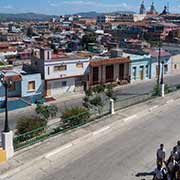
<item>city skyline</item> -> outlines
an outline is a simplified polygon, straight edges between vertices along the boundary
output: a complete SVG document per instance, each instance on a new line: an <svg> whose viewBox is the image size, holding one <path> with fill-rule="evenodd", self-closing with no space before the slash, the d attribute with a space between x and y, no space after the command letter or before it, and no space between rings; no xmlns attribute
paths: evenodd
<svg viewBox="0 0 180 180"><path fill-rule="evenodd" d="M61 14L71 14L81 12L95 11L100 12L124 11L132 11L139 12L139 8L142 1L140 0L131 0L131 3L127 3L127 1L123 0L112 0L110 4L108 0L100 0L102 1L94 0L89 1L87 0L65 0L61 1L55 0L31 0L27 2L28 1L20 0L1 0L0 3L0 12L3 13L19 13L32 12L44 14L60 15ZM175 0L171 3L169 0L170 12L176 13L180 13L180 4L179 0ZM163 10L164 5L168 5L168 0L157 0L154 2L157 10L160 12ZM152 2L152 0L145 0L146 11L147 10L149 9Z"/></svg>

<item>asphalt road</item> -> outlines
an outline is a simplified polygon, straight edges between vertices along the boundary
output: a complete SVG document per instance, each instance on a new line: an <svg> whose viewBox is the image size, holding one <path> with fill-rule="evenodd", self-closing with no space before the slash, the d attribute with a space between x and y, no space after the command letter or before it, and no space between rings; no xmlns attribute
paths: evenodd
<svg viewBox="0 0 180 180"><path fill-rule="evenodd" d="M155 153L160 143L165 143L166 154L169 154L170 150L176 143L176 141L180 139L180 130L179 132L180 123L179 119L180 115L179 106L180 108L180 99L175 102L168 104L159 108L152 113L146 114L142 117L130 120L122 126L113 131L109 131L102 135L97 136L90 140L85 141L75 147L45 159L44 159L28 168L16 174L7 180L85 180L140 180L144 179L149 180L153 178L150 176L143 176L147 175L154 170L155 164ZM135 176L138 174L140 175L139 177Z"/></svg>
<svg viewBox="0 0 180 180"><path fill-rule="evenodd" d="M124 99L134 96L141 95L145 93L148 93L153 90L154 87L156 83L156 80L149 80L138 83L130 84L126 86L123 86L117 89L116 92L115 92L118 98L123 100ZM24 109L10 112L9 115L9 120L10 128L15 130L17 118L18 119L22 117L33 116L35 113L34 108L26 108ZM75 106L81 106L82 104L82 97L78 97L76 98L71 99L64 101L58 100L58 102L54 102L54 104L57 104L59 111L63 113L64 109ZM165 83L172 85L180 84L180 74L178 75L169 76L165 77ZM2 113L0 113L0 129L3 129L4 119L4 114Z"/></svg>

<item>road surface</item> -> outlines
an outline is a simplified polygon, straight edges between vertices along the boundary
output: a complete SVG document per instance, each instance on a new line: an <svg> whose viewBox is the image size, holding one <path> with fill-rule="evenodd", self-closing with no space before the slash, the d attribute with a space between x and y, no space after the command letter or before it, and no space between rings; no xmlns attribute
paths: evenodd
<svg viewBox="0 0 180 180"><path fill-rule="evenodd" d="M144 179L148 180L153 178L150 176L143 176L149 174L155 167L155 153L160 143L164 143L167 154L180 138L180 119L179 121L180 113L180 100L175 101L175 102L162 106L151 113L146 114L142 117L130 120L114 130L109 130L103 134L100 134L89 140L87 140L78 145L58 154L53 155L44 159L30 167L5 180L83 180L139 180ZM137 177L138 173L141 176Z"/></svg>

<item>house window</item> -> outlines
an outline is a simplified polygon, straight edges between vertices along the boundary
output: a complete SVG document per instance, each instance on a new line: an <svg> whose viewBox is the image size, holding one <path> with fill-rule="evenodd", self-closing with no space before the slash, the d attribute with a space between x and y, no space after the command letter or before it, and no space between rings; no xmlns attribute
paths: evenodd
<svg viewBox="0 0 180 180"><path fill-rule="evenodd" d="M35 81L29 81L28 84L28 91L34 91L35 89Z"/></svg>
<svg viewBox="0 0 180 180"><path fill-rule="evenodd" d="M48 53L48 61L50 58L50 52L48 51L47 55Z"/></svg>
<svg viewBox="0 0 180 180"><path fill-rule="evenodd" d="M50 75L50 67L48 67L48 75Z"/></svg>
<svg viewBox="0 0 180 180"><path fill-rule="evenodd" d="M177 64L174 64L174 69L177 69Z"/></svg>
<svg viewBox="0 0 180 180"><path fill-rule="evenodd" d="M146 77L149 77L149 67L150 66L146 65Z"/></svg>
<svg viewBox="0 0 180 180"><path fill-rule="evenodd" d="M136 67L133 67L133 80L136 80Z"/></svg>
<svg viewBox="0 0 180 180"><path fill-rule="evenodd" d="M76 66L78 68L83 68L83 63L77 63Z"/></svg>
<svg viewBox="0 0 180 180"><path fill-rule="evenodd" d="M54 71L63 71L67 70L67 65L59 65L61 66L56 66L54 67Z"/></svg>
<svg viewBox="0 0 180 180"><path fill-rule="evenodd" d="M63 87L67 86L67 82L65 81L63 81L62 84Z"/></svg>
<svg viewBox="0 0 180 180"><path fill-rule="evenodd" d="M15 91L16 89L16 84L17 83L13 82L12 83L8 89L10 91Z"/></svg>
<svg viewBox="0 0 180 180"><path fill-rule="evenodd" d="M164 65L164 73L167 74L168 70L168 65L166 65L168 64Z"/></svg>

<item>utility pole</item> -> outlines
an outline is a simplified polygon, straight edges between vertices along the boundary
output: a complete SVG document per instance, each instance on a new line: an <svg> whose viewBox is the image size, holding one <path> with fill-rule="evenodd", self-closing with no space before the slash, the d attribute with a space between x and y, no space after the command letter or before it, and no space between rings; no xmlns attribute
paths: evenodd
<svg viewBox="0 0 180 180"><path fill-rule="evenodd" d="M161 41L159 41L159 46L158 50L159 48L158 59L158 73L157 76L158 74L157 81L158 91L160 88L160 71L161 57Z"/></svg>

